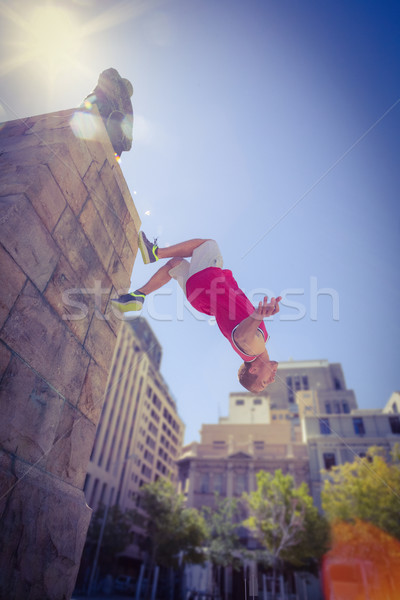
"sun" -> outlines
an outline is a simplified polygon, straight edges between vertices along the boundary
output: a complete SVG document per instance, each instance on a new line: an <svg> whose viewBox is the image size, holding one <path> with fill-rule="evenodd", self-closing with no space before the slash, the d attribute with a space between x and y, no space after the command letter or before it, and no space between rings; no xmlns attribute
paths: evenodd
<svg viewBox="0 0 400 600"><path fill-rule="evenodd" d="M33 60L40 63L50 73L54 73L63 68L77 57L80 50L82 41L79 26L68 11L56 6L47 5L35 8L27 20L23 33L23 44Z"/></svg>

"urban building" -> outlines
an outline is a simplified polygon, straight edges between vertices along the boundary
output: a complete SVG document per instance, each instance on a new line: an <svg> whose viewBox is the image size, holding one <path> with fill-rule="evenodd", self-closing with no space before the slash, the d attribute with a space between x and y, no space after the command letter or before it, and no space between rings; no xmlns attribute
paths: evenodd
<svg viewBox="0 0 400 600"><path fill-rule="evenodd" d="M164 477L177 484L177 459L181 453L184 434L184 425L178 414L176 403L159 370L162 353L161 346L146 320L139 317L124 322L121 327L114 354L107 386L106 396L88 468L84 490L88 504L95 511L101 502L106 506L118 505L122 510L135 509L140 510L139 490L142 485ZM133 543L127 550L127 555L133 558L142 559L138 544L143 533L139 526L135 526L132 537Z"/></svg>
<svg viewBox="0 0 400 600"><path fill-rule="evenodd" d="M179 473L179 489L186 497L188 506L198 508L214 505L216 492L221 497L239 498L243 492L250 492L256 489L256 475L261 470L273 473L278 469L293 476L297 486L306 481L317 507L321 508L321 491L324 481L332 467L366 455L369 447L379 445L389 453L395 443L400 440L400 392L394 392L383 410L359 410L353 390L347 389L341 364L332 364L325 360L290 361L279 364L276 379L262 394L232 393L229 398L229 416L220 418L218 424L206 424L202 425L200 442L193 442L184 447L178 461ZM248 561L243 567L250 575L253 596L257 596L263 585L260 570L256 564ZM241 597L236 590L237 575L225 569L224 588L231 600ZM307 593L309 598L319 597L317 581L307 575ZM255 542L248 533L244 539L242 530L242 538L249 548L255 547ZM300 573L297 586L305 586Z"/></svg>
<svg viewBox="0 0 400 600"><path fill-rule="evenodd" d="M354 410L349 414L340 414L306 417L302 421L303 442L308 446L311 486L311 490L315 504L321 509L321 491L325 480L329 475L329 470L334 466L354 461L358 458L367 456L368 450L371 446L379 446L384 449L388 457L395 444L400 441L400 419L398 415L385 414L382 410Z"/></svg>

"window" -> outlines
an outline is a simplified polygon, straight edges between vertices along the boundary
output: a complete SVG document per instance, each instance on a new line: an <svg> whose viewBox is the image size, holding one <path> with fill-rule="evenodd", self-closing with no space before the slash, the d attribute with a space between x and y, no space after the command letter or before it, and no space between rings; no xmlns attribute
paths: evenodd
<svg viewBox="0 0 400 600"><path fill-rule="evenodd" d="M258 398L256 399L254 399L253 402L254 405L260 405L262 404L262 400Z"/></svg>
<svg viewBox="0 0 400 600"><path fill-rule="evenodd" d="M254 444L254 449L259 450L263 450L264 448L264 441L255 441Z"/></svg>
<svg viewBox="0 0 400 600"><path fill-rule="evenodd" d="M334 405L334 413L336 414L340 414L341 410L340 412L340 406L339 402L336 402L335 400Z"/></svg>
<svg viewBox="0 0 400 600"><path fill-rule="evenodd" d="M354 417L353 420L353 424L355 433L358 435L364 435L365 433L365 429L363 421L364 420L360 417Z"/></svg>
<svg viewBox="0 0 400 600"><path fill-rule="evenodd" d="M332 412L331 406L330 402L326 402L325 405L325 411L327 414L331 414Z"/></svg>
<svg viewBox="0 0 400 600"><path fill-rule="evenodd" d="M213 477L213 486L214 492L221 494L223 491L223 473L215 473Z"/></svg>
<svg viewBox="0 0 400 600"><path fill-rule="evenodd" d="M203 473L201 477L200 489L200 493L209 493L209 474L207 473Z"/></svg>
<svg viewBox="0 0 400 600"><path fill-rule="evenodd" d="M343 401L342 404L342 409L344 414L348 414L350 413L350 409L348 403L345 401Z"/></svg>
<svg viewBox="0 0 400 600"><path fill-rule="evenodd" d="M309 388L308 376L304 375L302 377L303 390L308 390Z"/></svg>
<svg viewBox="0 0 400 600"><path fill-rule="evenodd" d="M390 416L389 419L389 421L391 428L392 433L396 434L400 434L400 417L398 416Z"/></svg>
<svg viewBox="0 0 400 600"><path fill-rule="evenodd" d="M331 433L329 422L329 418L321 418L320 421L320 433L324 435L327 435Z"/></svg>
<svg viewBox="0 0 400 600"><path fill-rule="evenodd" d="M244 405L244 400L240 399L238 400L236 400L236 405Z"/></svg>
<svg viewBox="0 0 400 600"><path fill-rule="evenodd" d="M240 496L243 492L247 491L247 478L245 473L237 473L235 479L235 494Z"/></svg>
<svg viewBox="0 0 400 600"><path fill-rule="evenodd" d="M335 454L333 453L324 453L323 456L324 462L324 466L326 470L330 470L332 467L336 465L336 461Z"/></svg>

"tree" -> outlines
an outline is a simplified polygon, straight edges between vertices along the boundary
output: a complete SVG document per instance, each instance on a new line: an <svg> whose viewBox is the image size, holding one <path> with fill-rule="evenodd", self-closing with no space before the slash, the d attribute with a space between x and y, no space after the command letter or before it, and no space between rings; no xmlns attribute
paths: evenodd
<svg viewBox="0 0 400 600"><path fill-rule="evenodd" d="M122 512L118 504L109 508L102 539L98 561L100 568L103 572L111 571L116 554L124 550L130 542L131 536L130 532L135 520L135 511L130 511ZM87 536L86 544L93 558L95 549L98 542L106 508L104 504L100 504L98 508L92 517Z"/></svg>
<svg viewBox="0 0 400 600"><path fill-rule="evenodd" d="M218 575L216 583L220 585L220 579L221 567L227 568L229 565L235 569L239 569L242 562L241 555L244 549L240 542L238 530L242 520L240 512L240 508L236 499L228 498L221 499L216 493L214 507L203 507L203 512L207 528L206 553L208 559L216 569Z"/></svg>
<svg viewBox="0 0 400 600"><path fill-rule="evenodd" d="M273 576L274 582L278 571L284 561L296 566L303 566L312 561L319 561L329 546L329 526L325 518L320 514L314 505L306 484L302 483L299 487L295 488L293 476L289 475L284 475L280 469L275 471L274 475L262 471L257 474L257 490L245 495L250 509L251 516L245 521L245 525L253 530L266 551L265 560L273 567Z"/></svg>
<svg viewBox="0 0 400 600"><path fill-rule="evenodd" d="M145 513L143 525L146 531L146 539L142 548L149 553L150 571L154 565L176 568L179 564L181 558L184 562L195 563L204 562L204 554L202 549L206 535L206 528L203 516L195 509L185 508L183 495L177 494L172 482L162 479L156 481L141 488L141 506Z"/></svg>
<svg viewBox="0 0 400 600"><path fill-rule="evenodd" d="M395 538L400 539L400 464L399 449L398 444L391 454L392 462L388 463L384 457L382 448L370 447L367 457L357 459L356 461L332 468L329 472L330 478L325 482L322 494L322 505L327 516L330 521L342 520L348 522L353 522L357 519L371 523Z"/></svg>

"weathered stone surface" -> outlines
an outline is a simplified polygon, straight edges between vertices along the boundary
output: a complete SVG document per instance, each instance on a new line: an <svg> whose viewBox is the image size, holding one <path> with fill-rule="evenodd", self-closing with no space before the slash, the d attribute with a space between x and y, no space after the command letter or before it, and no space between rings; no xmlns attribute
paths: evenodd
<svg viewBox="0 0 400 600"><path fill-rule="evenodd" d="M116 182L123 196L131 218L137 231L140 231L141 222L137 211L128 187L119 164L115 161L112 165L112 171Z"/></svg>
<svg viewBox="0 0 400 600"><path fill-rule="evenodd" d="M107 271L113 252L113 245L108 234L101 218L91 199L89 199L86 203L79 217L79 221L85 233L95 250L106 272Z"/></svg>
<svg viewBox="0 0 400 600"><path fill-rule="evenodd" d="M0 197L0 236L3 245L23 271L28 274L39 290L43 290L51 276L59 257L60 252L29 201L23 194Z"/></svg>
<svg viewBox="0 0 400 600"><path fill-rule="evenodd" d="M53 144L45 147L49 155L44 160L49 167L56 181L60 187L69 205L76 215L79 213L87 197L87 192L85 187L82 182L80 173L77 169L66 144Z"/></svg>
<svg viewBox="0 0 400 600"><path fill-rule="evenodd" d="M84 483L88 463L91 451L91 444L87 444L87 440L93 440L95 432L96 426L74 407L66 401L63 406L58 426L52 447L48 453L44 462L45 469L49 472L59 477L64 481L73 485L78 488L82 488Z"/></svg>
<svg viewBox="0 0 400 600"><path fill-rule="evenodd" d="M18 357L14 356L5 372L0 385L0 413L2 417L0 421L0 445L2 449L18 456L22 459L32 463L37 461L45 455L52 447L57 429L63 405L65 400L41 378L37 375L23 362ZM18 397L18 404L13 400Z"/></svg>
<svg viewBox="0 0 400 600"><path fill-rule="evenodd" d="M89 329L85 343L85 350L94 358L95 362L107 372L110 368L116 339L116 336L106 321L99 318L94 315Z"/></svg>
<svg viewBox="0 0 400 600"><path fill-rule="evenodd" d="M132 273L132 265L134 262L136 254L136 251L133 250L127 238L120 254L120 259L127 273Z"/></svg>
<svg viewBox="0 0 400 600"><path fill-rule="evenodd" d="M138 248L138 236L140 229L136 227L136 224L132 218L129 211L125 218L123 225L124 232L127 239L135 255L136 255Z"/></svg>
<svg viewBox="0 0 400 600"><path fill-rule="evenodd" d="M28 282L15 304L2 330L2 336L5 342L12 348L62 395L72 403L77 402L82 387L89 361L88 355L64 323L60 321L39 292Z"/></svg>
<svg viewBox="0 0 400 600"><path fill-rule="evenodd" d="M100 180L95 163L92 163L84 178L85 184L102 220L115 249L119 253L123 247L124 241L124 232L122 226L122 221L113 204L113 199Z"/></svg>
<svg viewBox="0 0 400 600"><path fill-rule="evenodd" d="M3 455L0 459L0 486L6 493L5 501L0 504L0 537L2 550L0 554L0 598L7 600L69 600L71 597L89 522L91 517L91 510L86 504L83 492L34 468L29 468L18 460L13 460L12 473L8 467L9 459Z"/></svg>
<svg viewBox="0 0 400 600"><path fill-rule="evenodd" d="M129 287L130 283L130 275L125 269L121 260L120 256L115 252L114 252L109 266L108 273L114 286L118 290Z"/></svg>
<svg viewBox="0 0 400 600"><path fill-rule="evenodd" d="M93 247L85 235L78 220L74 216L71 210L67 207L60 219L54 232L54 238L73 269L77 275L78 279L84 283L86 287L93 287L96 281L101 281L105 288L107 285L108 278Z"/></svg>
<svg viewBox="0 0 400 600"><path fill-rule="evenodd" d="M4 344L0 341L0 383L6 369L9 364L11 357L11 353Z"/></svg>
<svg viewBox="0 0 400 600"><path fill-rule="evenodd" d="M87 293L84 286L63 255L62 255L48 284L45 291L45 297L50 304L81 343L83 343L94 311L94 299L92 294Z"/></svg>
<svg viewBox="0 0 400 600"><path fill-rule="evenodd" d="M25 193L48 230L52 232L66 205L65 199L59 187L55 181L47 165L39 165L34 167L20 166L15 166L2 176L1 194L5 195Z"/></svg>
<svg viewBox="0 0 400 600"><path fill-rule="evenodd" d="M121 223L123 223L127 212L128 212L127 204L118 184L115 177L115 171L110 165L108 161L106 161L100 170L100 178L108 195L112 200L113 207L118 216Z"/></svg>
<svg viewBox="0 0 400 600"><path fill-rule="evenodd" d="M91 359L78 404L79 410L91 421L95 424L97 424L101 414L107 382L107 372L98 365Z"/></svg>
<svg viewBox="0 0 400 600"><path fill-rule="evenodd" d="M0 262L1 266L0 273L0 288L1 292L0 299L0 329L26 281L26 276L21 270L15 262L0 244Z"/></svg>
<svg viewBox="0 0 400 600"><path fill-rule="evenodd" d="M124 319L124 315L115 307L111 301L111 298L115 298L119 296L119 292L113 288L110 295L106 308L104 312L105 317L110 327L113 331L116 336L118 336L119 331L121 323ZM121 290L124 292L125 290Z"/></svg>

